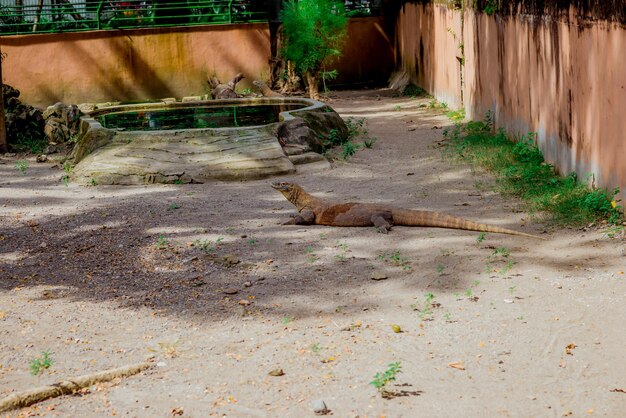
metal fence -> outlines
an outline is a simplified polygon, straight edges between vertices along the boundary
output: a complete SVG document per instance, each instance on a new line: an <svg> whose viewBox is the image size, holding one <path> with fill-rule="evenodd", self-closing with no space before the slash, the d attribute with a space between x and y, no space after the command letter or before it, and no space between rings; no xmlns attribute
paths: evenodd
<svg viewBox="0 0 626 418"><path fill-rule="evenodd" d="M149 27L182 26L231 23L262 22L267 21L267 0L0 0L0 35L9 35L33 33L68 32ZM345 0L346 11L349 16L368 16L378 13L381 0Z"/></svg>
<svg viewBox="0 0 626 418"><path fill-rule="evenodd" d="M267 20L267 7L265 1L237 0L62 0L23 0L23 4L16 4L19 0L7 5L8 1L2 0L0 4L0 34L6 35L13 34L84 31L106 29L199 25L217 23L261 22Z"/></svg>

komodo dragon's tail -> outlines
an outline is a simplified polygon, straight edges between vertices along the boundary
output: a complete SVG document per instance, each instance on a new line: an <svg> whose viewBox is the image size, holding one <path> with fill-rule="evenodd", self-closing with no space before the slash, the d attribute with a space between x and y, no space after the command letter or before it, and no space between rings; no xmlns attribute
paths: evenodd
<svg viewBox="0 0 626 418"><path fill-rule="evenodd" d="M400 209L392 210L393 224L401 226L415 226L434 227L467 230L483 232L498 233L522 236L545 240L545 238L534 235L499 227L475 222L440 212Z"/></svg>

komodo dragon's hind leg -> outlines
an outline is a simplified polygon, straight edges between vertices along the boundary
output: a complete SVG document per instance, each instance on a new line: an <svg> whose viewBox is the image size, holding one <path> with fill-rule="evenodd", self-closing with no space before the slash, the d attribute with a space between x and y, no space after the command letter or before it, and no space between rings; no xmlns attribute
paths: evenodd
<svg viewBox="0 0 626 418"><path fill-rule="evenodd" d="M390 214L384 213L377 213L371 216L371 220L373 224L376 228L378 232L386 234L391 229L392 225L392 218Z"/></svg>
<svg viewBox="0 0 626 418"><path fill-rule="evenodd" d="M315 213L310 210L304 210L298 214L296 214L290 219L283 224L285 225L310 225L314 224L315 218Z"/></svg>

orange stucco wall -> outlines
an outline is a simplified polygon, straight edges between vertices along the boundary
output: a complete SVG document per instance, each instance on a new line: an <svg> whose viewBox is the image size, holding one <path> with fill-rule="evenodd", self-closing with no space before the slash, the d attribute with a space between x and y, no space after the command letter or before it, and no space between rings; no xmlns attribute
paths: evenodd
<svg viewBox="0 0 626 418"><path fill-rule="evenodd" d="M23 101L42 108L59 101L69 103L141 100L202 95L209 91L206 81L208 75L216 74L220 80L226 81L240 71L247 77L239 85L250 88L252 80L269 78L270 37L268 24L243 24L239 25L219 25L176 28L146 29L0 37L0 45L7 58L3 63L3 82L18 88ZM339 83L386 82L394 65L393 42L383 30L381 17L351 19L348 28L349 33L342 57L332 64L340 71ZM377 55L373 60L372 51Z"/></svg>
<svg viewBox="0 0 626 418"><path fill-rule="evenodd" d="M618 23L596 20L580 21L576 10L571 9L569 15L556 17L523 15L514 16L491 16L471 10L455 11L437 4L405 4L399 13L396 23L399 63L413 76L413 81L453 107L464 106L470 119L482 118L488 109L494 112L496 124L519 136L530 131L537 132L539 144L548 161L553 162L564 174L575 170L582 179L592 172L595 184L607 187L621 187L623 197L626 190L626 63L626 27ZM465 66L459 66L460 43L464 48Z"/></svg>
<svg viewBox="0 0 626 418"><path fill-rule="evenodd" d="M39 106L47 106L59 101L70 103L155 99L166 97L178 97L208 93L207 75L214 74L225 81L238 72L243 72L250 80L267 74L269 52L269 30L266 24L253 24L240 26L227 25L184 28L150 29L17 36L1 38L2 50L8 55L3 64L3 81L19 89L24 102Z"/></svg>

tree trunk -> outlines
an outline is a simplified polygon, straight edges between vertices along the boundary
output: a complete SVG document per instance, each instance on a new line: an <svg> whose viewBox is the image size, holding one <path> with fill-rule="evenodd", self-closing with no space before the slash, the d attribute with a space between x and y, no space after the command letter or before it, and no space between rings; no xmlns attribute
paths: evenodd
<svg viewBox="0 0 626 418"><path fill-rule="evenodd" d="M305 75L306 86L309 94L309 97L316 100L319 100L319 91L318 86L317 73L311 73L311 71L307 70L304 75Z"/></svg>
<svg viewBox="0 0 626 418"><path fill-rule="evenodd" d="M6 132L5 119L4 102L3 93L2 70L2 65L3 55L0 49L0 152L4 153L8 152L8 148Z"/></svg>
<svg viewBox="0 0 626 418"><path fill-rule="evenodd" d="M23 23L24 21L24 14L23 16L24 11L24 7L23 0L16 0L15 3L16 9L16 13L19 19L19 23Z"/></svg>
<svg viewBox="0 0 626 418"><path fill-rule="evenodd" d="M36 14L34 20L32 32L36 32L41 18L41 13L43 8L44 0L38 0L37 5Z"/></svg>

